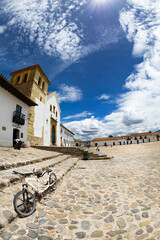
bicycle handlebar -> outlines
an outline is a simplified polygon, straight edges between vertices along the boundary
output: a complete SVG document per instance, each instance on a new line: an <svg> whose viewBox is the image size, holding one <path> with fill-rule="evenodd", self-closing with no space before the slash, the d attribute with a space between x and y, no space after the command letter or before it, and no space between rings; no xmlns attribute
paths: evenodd
<svg viewBox="0 0 160 240"><path fill-rule="evenodd" d="M39 179L39 177L43 177L45 173L48 173L52 171L51 169L47 169L46 171L42 173L41 171L36 171L35 173L35 169L33 169L33 173L21 173L14 170L13 171L12 173L14 174L18 174L24 176L24 177L29 176L35 174Z"/></svg>
<svg viewBox="0 0 160 240"><path fill-rule="evenodd" d="M29 176L33 174L34 173L21 173L14 170L13 171L12 173L14 174L18 174L26 177L27 176Z"/></svg>

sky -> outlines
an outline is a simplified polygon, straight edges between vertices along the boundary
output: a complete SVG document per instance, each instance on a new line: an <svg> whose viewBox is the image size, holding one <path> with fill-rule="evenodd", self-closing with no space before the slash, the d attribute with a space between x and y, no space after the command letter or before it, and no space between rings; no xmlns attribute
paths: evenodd
<svg viewBox="0 0 160 240"><path fill-rule="evenodd" d="M49 91L56 91L60 105L61 111L61 123L75 134L75 138L83 140L89 140L99 137L117 136L140 132L153 131L160 129L160 9L160 0L154 0L45 0L0 0L0 72L10 80L10 72L36 64L40 65L50 81Z"/></svg>

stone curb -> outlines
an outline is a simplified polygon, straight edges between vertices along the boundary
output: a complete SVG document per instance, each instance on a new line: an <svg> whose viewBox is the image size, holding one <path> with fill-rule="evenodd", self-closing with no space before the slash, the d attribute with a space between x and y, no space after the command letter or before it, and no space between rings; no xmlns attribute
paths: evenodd
<svg viewBox="0 0 160 240"><path fill-rule="evenodd" d="M57 155L54 154L54 155L41 158L41 157L33 159L31 159L24 161L17 161L16 163L12 163L11 165L11 163L7 163L7 162L4 164L0 164L0 171L6 170L14 167L18 167L27 165L32 164L43 161L53 158L57 158L55 157L62 155L61 153L57 153Z"/></svg>
<svg viewBox="0 0 160 240"><path fill-rule="evenodd" d="M18 215L13 209L13 211L8 209L4 209L3 212L3 216L1 216L0 221L0 234L2 230L3 232L3 229L13 222L18 216ZM73 162L68 164L68 166L64 167L63 168L57 175L57 181L60 182L66 174L74 168L78 161L78 158L72 158L70 159L74 161ZM64 161L69 159L68 158L64 160ZM61 164L63 162L62 160Z"/></svg>

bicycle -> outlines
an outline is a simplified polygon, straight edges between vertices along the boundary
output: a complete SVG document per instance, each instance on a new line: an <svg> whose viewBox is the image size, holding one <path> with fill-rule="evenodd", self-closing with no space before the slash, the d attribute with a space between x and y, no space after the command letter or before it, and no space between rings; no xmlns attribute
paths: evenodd
<svg viewBox="0 0 160 240"><path fill-rule="evenodd" d="M15 171L13 171L13 174L17 174L21 175L24 179L24 183L22 185L22 190L18 192L17 193L14 197L13 202L14 208L16 212L20 215L24 217L26 217L30 215L35 211L36 207L36 199L37 195L40 196L48 189L50 188L52 191L57 189L57 177L55 173L53 173L51 169L48 169L44 172L39 171L35 172L34 169L32 173L22 173ZM42 177L46 174L47 173L48 173L48 177L44 179L39 179ZM35 193L28 191L28 187L29 185L34 192ZM36 178L25 178L30 176L35 174Z"/></svg>

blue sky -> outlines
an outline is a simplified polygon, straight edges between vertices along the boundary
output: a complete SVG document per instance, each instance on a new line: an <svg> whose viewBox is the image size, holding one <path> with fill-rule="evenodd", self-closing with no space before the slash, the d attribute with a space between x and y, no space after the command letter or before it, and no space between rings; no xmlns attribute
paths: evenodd
<svg viewBox="0 0 160 240"><path fill-rule="evenodd" d="M159 0L68 0L24 0L21 2L17 0L1 0L0 7L0 72L10 79L9 73L16 70L39 63L52 83L48 91L56 90L60 104L61 110L61 122L72 131L75 133L75 137L81 139L91 139L97 137L106 137L111 134L115 136L136 132L147 131L154 131L160 128L160 112L159 108L160 100L160 26L160 4Z"/></svg>

